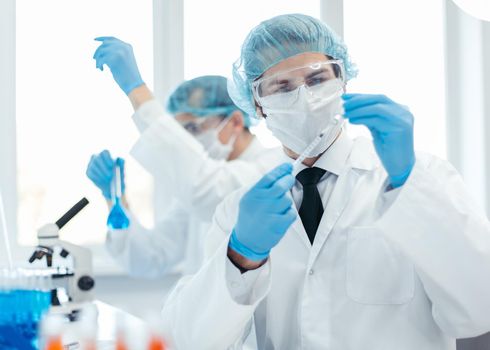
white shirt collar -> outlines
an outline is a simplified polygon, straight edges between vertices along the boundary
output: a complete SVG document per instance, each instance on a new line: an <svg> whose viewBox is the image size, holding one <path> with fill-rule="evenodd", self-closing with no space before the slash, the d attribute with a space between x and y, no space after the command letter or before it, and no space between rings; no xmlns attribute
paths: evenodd
<svg viewBox="0 0 490 350"><path fill-rule="evenodd" d="M351 138L347 134L344 128L341 133L337 139L320 157L313 166L319 168L326 170L327 174L332 173L338 176L346 165L354 143ZM295 176L301 171L308 167L301 163L295 170L294 168L293 175Z"/></svg>
<svg viewBox="0 0 490 350"><path fill-rule="evenodd" d="M260 154L264 152L265 147L259 141L256 136L253 136L253 137L250 143L245 150L241 153L237 159L243 160L246 161L254 161Z"/></svg>

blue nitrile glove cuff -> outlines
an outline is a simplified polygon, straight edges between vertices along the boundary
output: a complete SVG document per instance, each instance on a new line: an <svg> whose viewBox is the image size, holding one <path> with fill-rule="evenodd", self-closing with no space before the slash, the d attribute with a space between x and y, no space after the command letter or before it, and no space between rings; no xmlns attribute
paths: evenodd
<svg viewBox="0 0 490 350"><path fill-rule="evenodd" d="M270 254L270 250L264 253L258 253L252 250L245 246L238 240L236 236L235 229L233 229L230 239L229 243L229 247L241 255L245 257L250 260L258 262L268 258L269 254Z"/></svg>
<svg viewBox="0 0 490 350"><path fill-rule="evenodd" d="M410 166L407 171L400 175L394 176L389 176L389 178L390 184L393 189L400 187L404 184L410 175L415 163L415 160L413 160Z"/></svg>
<svg viewBox="0 0 490 350"><path fill-rule="evenodd" d="M134 81L129 84L121 86L121 88L124 92L127 95L136 88L143 85L144 83L144 82L140 76L138 79Z"/></svg>

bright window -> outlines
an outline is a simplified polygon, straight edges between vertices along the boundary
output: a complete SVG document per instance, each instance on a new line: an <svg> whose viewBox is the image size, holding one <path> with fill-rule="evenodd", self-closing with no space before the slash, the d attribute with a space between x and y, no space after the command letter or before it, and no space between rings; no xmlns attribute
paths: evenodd
<svg viewBox="0 0 490 350"><path fill-rule="evenodd" d="M184 51L185 55L184 66L185 79L191 79L200 75L221 75L229 77L231 75L232 63L240 57L240 47L249 31L262 21L281 14L296 13L301 13L313 16L318 18L320 14L320 0L252 0L240 2L216 0L203 1L199 0L184 0ZM274 146L280 144L265 127L264 122L252 130L266 146Z"/></svg>
<svg viewBox="0 0 490 350"><path fill-rule="evenodd" d="M415 117L415 148L446 158L445 95L443 23L443 1L409 1L405 2L385 0L362 1L344 0L345 38L353 59L358 64L359 76L347 85L350 92L381 93L409 107Z"/></svg>
<svg viewBox="0 0 490 350"><path fill-rule="evenodd" d="M98 36L109 35L118 37L133 44L141 72L147 83L151 86L153 73L152 10L152 1L93 0L75 1L51 0L18 0L17 4L17 68L17 126L19 209L18 214L19 244L34 244L37 227L45 223L53 222L84 195L92 203L62 231L62 236L75 243L92 244L102 243L105 238L106 204L98 189L86 178L85 171L90 155L107 148L115 155L124 157L127 161L127 192L133 210L143 223L150 223L152 218L150 195L151 189L151 179L128 155L128 151L139 135L130 117L132 110L126 97L113 80L108 69L103 72L96 70L92 57L97 44L93 39Z"/></svg>

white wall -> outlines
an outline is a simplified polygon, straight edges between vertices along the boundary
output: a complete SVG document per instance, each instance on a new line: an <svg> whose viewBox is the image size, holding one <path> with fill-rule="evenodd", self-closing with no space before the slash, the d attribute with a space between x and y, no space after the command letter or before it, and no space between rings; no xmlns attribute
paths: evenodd
<svg viewBox="0 0 490 350"><path fill-rule="evenodd" d="M448 158L462 175L470 192L482 208L486 209L487 217L490 213L490 184L488 180L490 173L490 143L489 139L490 129L489 115L490 111L490 40L490 24L479 20L470 16L457 7L451 0L446 0L446 57L447 111Z"/></svg>
<svg viewBox="0 0 490 350"><path fill-rule="evenodd" d="M16 228L17 213L16 208L16 158L15 111L15 0L2 0L0 7L0 113L0 188L3 192L4 204L8 230L10 232L15 232ZM3 249L3 244L0 244L0 255L5 256Z"/></svg>

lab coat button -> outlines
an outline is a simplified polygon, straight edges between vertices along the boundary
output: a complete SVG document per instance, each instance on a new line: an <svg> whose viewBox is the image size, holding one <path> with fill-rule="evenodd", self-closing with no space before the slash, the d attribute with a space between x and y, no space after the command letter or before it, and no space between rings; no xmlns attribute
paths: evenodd
<svg viewBox="0 0 490 350"><path fill-rule="evenodd" d="M313 275L314 274L314 270L312 269L309 270L309 275Z"/></svg>

